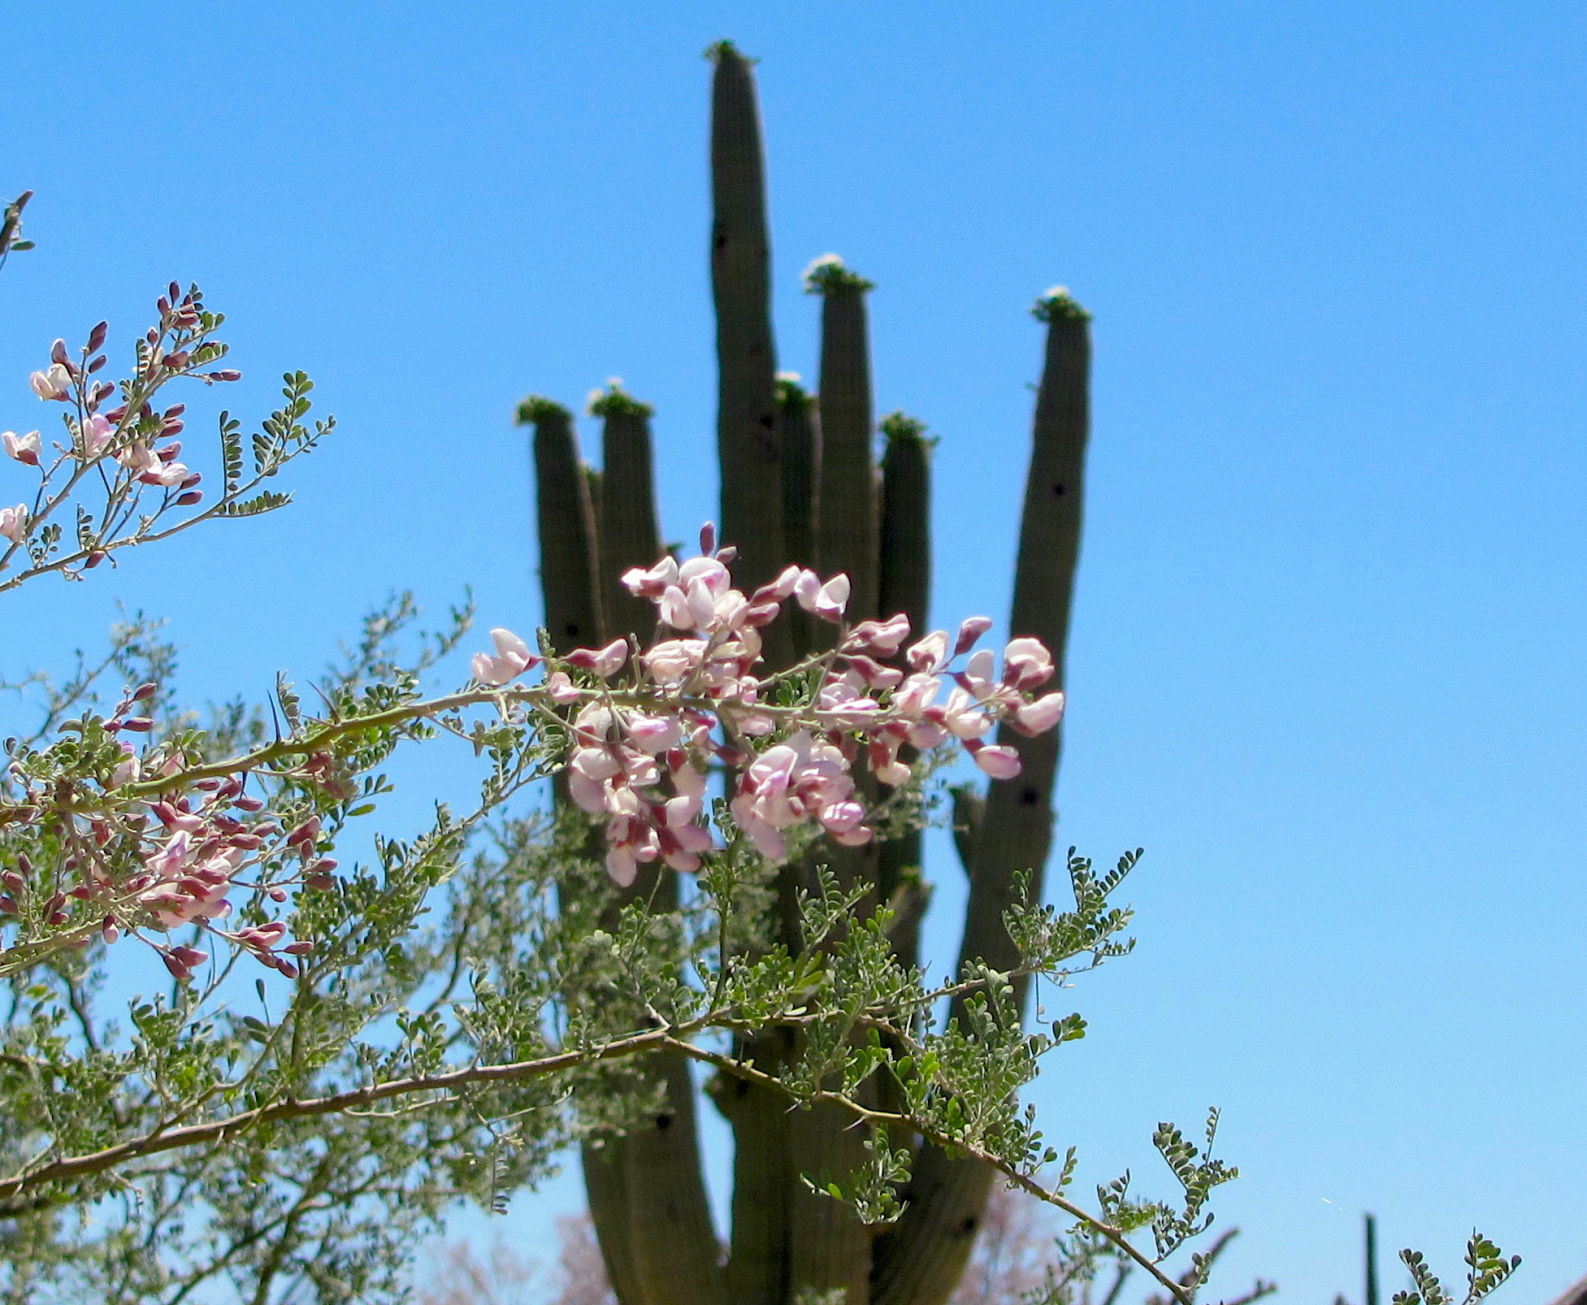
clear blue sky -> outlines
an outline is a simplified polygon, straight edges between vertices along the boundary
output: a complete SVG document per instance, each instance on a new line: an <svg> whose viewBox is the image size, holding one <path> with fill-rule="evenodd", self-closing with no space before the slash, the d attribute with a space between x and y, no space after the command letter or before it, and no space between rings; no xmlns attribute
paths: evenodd
<svg viewBox="0 0 1587 1305"><path fill-rule="evenodd" d="M1035 1089L1055 1142L1079 1142L1095 1179L1126 1165L1152 1177L1151 1126L1223 1106L1225 1152L1247 1175L1219 1196L1220 1218L1245 1230L1222 1287L1270 1275L1297 1304L1359 1294L1358 1212L1376 1209L1387 1246L1420 1245L1452 1276L1473 1223L1530 1262L1505 1298L1544 1301L1587 1269L1587 1153L1576 1130L1587 1086L1584 611L1584 46L1587 12L1569 3L900 3L323 6L284 0L271 6L32 5L8 15L0 191L36 190L28 220L41 245L0 277L0 426L26 430L41 414L24 381L57 333L77 339L102 315L125 342L167 279L198 280L224 312L246 381L223 400L252 416L268 410L270 376L302 366L342 429L294 478L299 505L277 517L197 534L82 586L25 592L7 611L0 671L13 673L98 638L118 595L170 617L194 697L265 693L277 668L312 672L373 600L407 586L438 611L471 583L487 626L537 620L526 456L512 404L531 389L575 404L612 374L657 407L668 531L683 537L714 510L705 151L709 41L727 36L763 61L781 366L813 371L815 304L799 294L798 270L829 249L871 278L878 409L907 408L939 435L938 619L1004 611L1039 335L1026 306L1047 285L1065 283L1097 314L1095 427L1059 835L1105 860L1139 843L1137 953L1067 994L1093 1027ZM564 1183L510 1215L531 1245L577 1194ZM947 905L959 871L938 858Z"/></svg>

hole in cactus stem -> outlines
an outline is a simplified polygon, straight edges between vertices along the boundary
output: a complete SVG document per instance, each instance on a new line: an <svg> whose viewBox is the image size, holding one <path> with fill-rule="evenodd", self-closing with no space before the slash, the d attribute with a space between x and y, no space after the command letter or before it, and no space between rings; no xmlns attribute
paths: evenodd
<svg viewBox="0 0 1587 1305"><path fill-rule="evenodd" d="M960 1233L965 1236L973 1236L978 1226L978 1221L976 1217L972 1216L968 1216L962 1222L960 1226Z"/></svg>
<svg viewBox="0 0 1587 1305"><path fill-rule="evenodd" d="M1036 805L1039 799L1038 791L1035 788L1027 787L1021 790L1020 799L1021 805L1030 806Z"/></svg>
<svg viewBox="0 0 1587 1305"><path fill-rule="evenodd" d="M1053 493L1055 497L1060 497L1064 496L1066 489L1062 483L1053 485Z"/></svg>
<svg viewBox="0 0 1587 1305"><path fill-rule="evenodd" d="M654 1123L658 1131L664 1132L668 1130L672 1122L672 1116L666 1112L655 1117Z"/></svg>

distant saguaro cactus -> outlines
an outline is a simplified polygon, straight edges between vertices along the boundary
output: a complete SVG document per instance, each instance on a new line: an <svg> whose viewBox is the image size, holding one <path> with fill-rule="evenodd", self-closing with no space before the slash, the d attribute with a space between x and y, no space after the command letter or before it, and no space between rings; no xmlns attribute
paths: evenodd
<svg viewBox="0 0 1587 1305"><path fill-rule="evenodd" d="M788 560L851 578L850 620L904 612L923 630L929 600L929 444L922 423L897 413L881 422L886 451L876 465L865 295L872 286L831 257L812 264L806 285L823 298L818 395L777 377L770 313L770 260L758 111L751 62L726 41L713 47L711 273L717 321L722 537L739 548L738 581L747 588L773 577ZM802 1295L837 1292L846 1305L944 1305L964 1267L987 1201L993 1171L928 1145L919 1148L902 1219L884 1230L865 1227L842 1206L808 1191L799 1178L857 1161L860 1141L847 1116L816 1109L789 1114L785 1099L737 1079L712 1092L735 1134L732 1220L725 1265L710 1216L697 1141L694 1093L683 1060L658 1054L648 1068L664 1090L666 1106L643 1126L585 1150L584 1164L590 1207L612 1285L623 1305L790 1305ZM519 420L532 426L546 627L559 650L648 632L649 615L614 582L622 567L650 564L659 553L648 408L614 387L592 406L604 425L602 473L583 468L568 410L543 398L525 401ZM1079 539L1088 420L1089 316L1064 292L1040 298L1035 313L1046 325L1046 358L1037 402L1009 632L1039 637L1056 656L1060 689ZM1027 738L1004 733L1023 761L1021 777L955 803L956 841L970 885L961 954L1008 971L1017 961L1002 922L1020 872L1032 872L1037 889L1050 848L1059 734ZM870 885L864 900L894 908L893 944L905 964L915 964L925 892L918 831L862 849L823 847L818 856L852 885ZM831 634L797 618L768 628L767 660L785 666ZM676 901L670 871L651 869L613 901L646 900L665 910ZM746 1041L740 1054L770 1069L790 1059L792 1033L780 1029ZM782 871L790 893L801 866Z"/></svg>

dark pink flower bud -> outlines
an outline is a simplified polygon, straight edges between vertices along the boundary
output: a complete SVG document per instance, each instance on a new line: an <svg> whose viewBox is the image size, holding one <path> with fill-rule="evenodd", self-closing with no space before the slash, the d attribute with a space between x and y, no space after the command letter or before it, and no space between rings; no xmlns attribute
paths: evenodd
<svg viewBox="0 0 1587 1305"><path fill-rule="evenodd" d="M700 553L705 556L711 556L715 553L716 535L714 523L706 522L701 528L699 536Z"/></svg>
<svg viewBox="0 0 1587 1305"><path fill-rule="evenodd" d="M91 329L88 341L88 348L90 352L97 350L104 344L108 334L108 321L101 321Z"/></svg>
<svg viewBox="0 0 1587 1305"><path fill-rule="evenodd" d="M193 490L178 495L174 501L177 506L191 506L201 502L204 496L202 491Z"/></svg>
<svg viewBox="0 0 1587 1305"><path fill-rule="evenodd" d="M68 354L64 340L56 339L52 346L50 354L52 362L64 365L68 363Z"/></svg>
<svg viewBox="0 0 1587 1305"><path fill-rule="evenodd" d="M961 623L952 655L956 657L968 652L983 634L992 627L993 621L986 617L976 616L968 618Z"/></svg>

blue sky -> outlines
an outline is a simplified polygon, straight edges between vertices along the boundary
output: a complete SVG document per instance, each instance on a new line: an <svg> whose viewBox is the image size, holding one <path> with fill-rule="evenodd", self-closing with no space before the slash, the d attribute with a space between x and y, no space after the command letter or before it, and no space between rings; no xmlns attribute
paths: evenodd
<svg viewBox="0 0 1587 1305"><path fill-rule="evenodd" d="M97 640L120 598L170 617L191 696L263 695L278 668L310 673L386 591L409 586L437 613L472 585L485 623L530 627L536 614L527 460L511 409L531 389L575 404L612 374L657 407L667 530L681 538L714 512L705 153L708 42L727 36L758 57L770 166L780 365L813 373L815 305L799 293L798 270L829 250L878 283L872 314L878 411L904 407L937 432L938 620L1004 612L1040 333L1025 309L1047 285L1065 283L1096 313L1095 432L1058 837L1105 860L1139 844L1137 953L1051 1002L1084 1010L1092 1031L1035 1089L1054 1141L1080 1143L1092 1177L1152 1173L1151 1126L1224 1107L1224 1151L1247 1175L1220 1196L1220 1218L1245 1229L1223 1288L1265 1274L1297 1302L1359 1292L1358 1213L1377 1210L1386 1246L1419 1245L1452 1273L1473 1223L1528 1260L1513 1297L1545 1300L1587 1269L1587 1161L1574 1128L1587 1082L1584 844L1584 320L1583 11L1566 3L832 4L320 6L289 0L268 7L34 6L10 16L0 191L36 190L28 230L41 244L0 277L0 427L38 421L25 379L56 335L78 338L103 315L125 342L171 277L204 285L248 377L223 402L252 416L268 410L271 376L301 366L342 429L293 479L299 504L277 517L191 535L82 587L43 586L11 600L0 670L11 674ZM510 1215L530 1242L578 1193L562 1182ZM937 857L948 915L957 868Z"/></svg>

